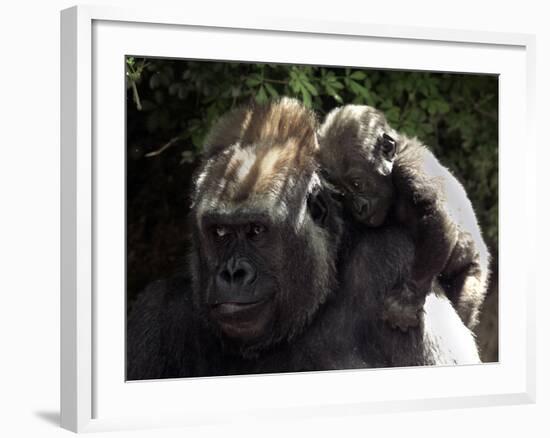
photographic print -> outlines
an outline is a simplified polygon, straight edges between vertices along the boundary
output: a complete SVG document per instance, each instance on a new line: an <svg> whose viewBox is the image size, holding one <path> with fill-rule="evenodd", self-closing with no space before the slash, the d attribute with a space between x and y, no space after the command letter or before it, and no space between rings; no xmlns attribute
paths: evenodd
<svg viewBox="0 0 550 438"><path fill-rule="evenodd" d="M126 379L132 380L439 365L467 365L498 361L498 75L385 70L345 66L323 66L125 57L126 86Z"/></svg>

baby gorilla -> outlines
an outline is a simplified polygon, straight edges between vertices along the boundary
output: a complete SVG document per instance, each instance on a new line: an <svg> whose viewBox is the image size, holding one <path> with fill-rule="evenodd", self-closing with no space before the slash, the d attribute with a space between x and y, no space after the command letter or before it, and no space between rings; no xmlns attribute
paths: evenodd
<svg viewBox="0 0 550 438"><path fill-rule="evenodd" d="M489 255L471 204L462 185L434 156L430 151L415 138L409 138L392 129L381 112L369 106L349 105L330 111L319 131L321 162L327 177L341 194L347 211L357 223L371 228L391 223L404 227L410 235L415 245L415 257L409 277L386 292L382 317L393 326L404 331L417 325L427 295L434 287L433 283L436 278L467 327L473 329L478 321L478 314L486 292Z"/></svg>

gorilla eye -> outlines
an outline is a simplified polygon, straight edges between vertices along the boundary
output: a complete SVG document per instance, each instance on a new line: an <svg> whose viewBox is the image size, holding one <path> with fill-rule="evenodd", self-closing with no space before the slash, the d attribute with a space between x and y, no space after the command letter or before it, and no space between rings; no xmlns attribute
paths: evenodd
<svg viewBox="0 0 550 438"><path fill-rule="evenodd" d="M266 231L266 227L264 225L260 224L251 224L250 228L249 233L251 236L257 236L265 232Z"/></svg>
<svg viewBox="0 0 550 438"><path fill-rule="evenodd" d="M230 232L229 228L225 226L214 226L213 229L214 234L216 237L221 238L226 237Z"/></svg>

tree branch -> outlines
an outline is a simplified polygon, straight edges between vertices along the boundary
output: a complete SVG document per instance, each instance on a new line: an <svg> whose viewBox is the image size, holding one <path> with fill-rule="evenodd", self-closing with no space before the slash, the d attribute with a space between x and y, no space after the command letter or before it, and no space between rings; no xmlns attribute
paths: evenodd
<svg viewBox="0 0 550 438"><path fill-rule="evenodd" d="M178 136L173 138L156 150L145 154L145 157L152 157L157 156L164 152L164 151L170 147L175 143L181 139L181 138L182 137Z"/></svg>

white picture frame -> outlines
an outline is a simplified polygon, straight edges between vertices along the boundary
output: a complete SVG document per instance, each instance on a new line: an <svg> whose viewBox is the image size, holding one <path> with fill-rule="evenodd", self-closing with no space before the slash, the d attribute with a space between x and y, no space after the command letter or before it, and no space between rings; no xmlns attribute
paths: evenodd
<svg viewBox="0 0 550 438"><path fill-rule="evenodd" d="M349 23L310 21L306 19L244 16L240 13L230 17L194 15L191 11L133 10L105 7L79 6L62 11L61 16L61 237L61 426L75 432L215 423L238 420L352 414L535 402L534 283L533 268L523 254L531 253L535 240L535 175L526 158L536 156L533 134L534 106L534 36L526 35ZM383 68L491 73L500 75L499 142L500 261L500 362L478 366L363 370L334 372L191 379L124 383L124 367L120 368L124 342L124 253L120 251L124 238L124 130L124 54L214 59L350 65ZM364 47L369 47L369 60L365 61ZM296 392L290 401L287 392L294 388ZM519 155L513 144L523 144ZM107 160L104 145L111 144ZM513 232L520 227L524 230L520 236Z"/></svg>

